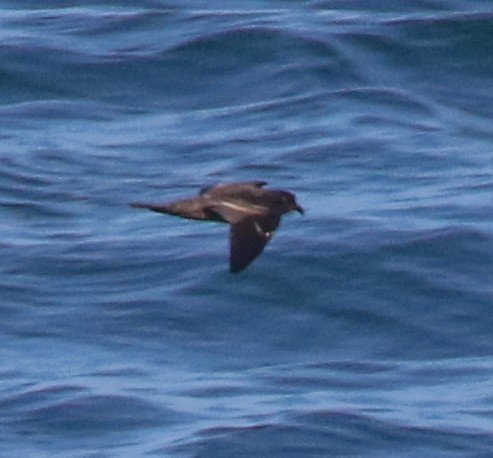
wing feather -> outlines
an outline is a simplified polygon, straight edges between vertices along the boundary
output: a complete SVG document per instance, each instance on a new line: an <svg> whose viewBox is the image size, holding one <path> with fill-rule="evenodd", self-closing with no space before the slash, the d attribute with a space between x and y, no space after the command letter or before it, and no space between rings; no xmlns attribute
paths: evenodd
<svg viewBox="0 0 493 458"><path fill-rule="evenodd" d="M270 214L263 216L252 216L244 218L235 224L231 224L230 235L230 271L234 273L240 272L248 266L255 258L261 254L265 246L270 240L279 223L280 219L279 215Z"/></svg>

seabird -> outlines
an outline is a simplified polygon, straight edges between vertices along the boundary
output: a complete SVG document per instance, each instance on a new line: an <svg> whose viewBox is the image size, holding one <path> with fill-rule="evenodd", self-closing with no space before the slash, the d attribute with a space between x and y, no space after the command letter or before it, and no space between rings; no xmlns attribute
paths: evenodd
<svg viewBox="0 0 493 458"><path fill-rule="evenodd" d="M132 207L142 208L190 219L224 222L230 224L230 271L234 274L245 269L263 250L265 246L271 239L280 222L281 216L291 211L297 211L304 215L304 210L296 201L295 195L287 191L275 189L262 189L267 183L263 181L252 181L248 182L235 182L223 183L203 188L197 196L162 204L142 203L130 203Z"/></svg>

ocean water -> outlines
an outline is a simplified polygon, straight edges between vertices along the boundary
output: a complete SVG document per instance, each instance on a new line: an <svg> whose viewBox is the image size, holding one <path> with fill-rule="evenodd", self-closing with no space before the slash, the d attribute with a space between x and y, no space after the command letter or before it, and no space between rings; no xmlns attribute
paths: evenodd
<svg viewBox="0 0 493 458"><path fill-rule="evenodd" d="M493 449L493 2L468 0L350 0L274 1L111 0L93 1L2 1L0 10L0 456L7 457L492 457ZM228 272L228 226L188 221L128 207L131 201L165 201L196 193L202 186L224 181L256 179L295 192L307 215L287 215L266 251L241 275Z"/></svg>

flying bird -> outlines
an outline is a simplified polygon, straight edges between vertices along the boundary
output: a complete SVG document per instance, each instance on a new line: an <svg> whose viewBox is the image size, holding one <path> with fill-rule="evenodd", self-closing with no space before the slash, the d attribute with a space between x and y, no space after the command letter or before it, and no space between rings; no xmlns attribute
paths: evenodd
<svg viewBox="0 0 493 458"><path fill-rule="evenodd" d="M224 222L230 224L230 254L229 258L230 270L233 274L242 271L257 257L261 254L265 246L271 239L280 222L281 216L291 211L296 211L304 215L304 210L296 201L295 195L287 191L263 188L267 183L263 181L252 181L248 182L235 182L223 183L203 188L196 196L163 204L143 203L130 203L132 207L142 208L190 219Z"/></svg>

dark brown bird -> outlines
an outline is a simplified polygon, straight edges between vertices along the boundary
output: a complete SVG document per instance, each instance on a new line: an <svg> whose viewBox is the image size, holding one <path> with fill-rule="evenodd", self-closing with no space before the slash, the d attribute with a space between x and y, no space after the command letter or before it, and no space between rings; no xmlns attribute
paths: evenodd
<svg viewBox="0 0 493 458"><path fill-rule="evenodd" d="M267 183L263 181L252 181L250 182L238 182L224 183L203 188L197 196L162 204L135 203L129 204L134 207L147 209L191 219L225 222L230 224L230 272L237 273L246 268L255 258L261 254L265 246L269 242L278 226L282 215L291 211L297 211L303 215L304 210L296 201L294 194L283 190L274 190L262 189Z"/></svg>

